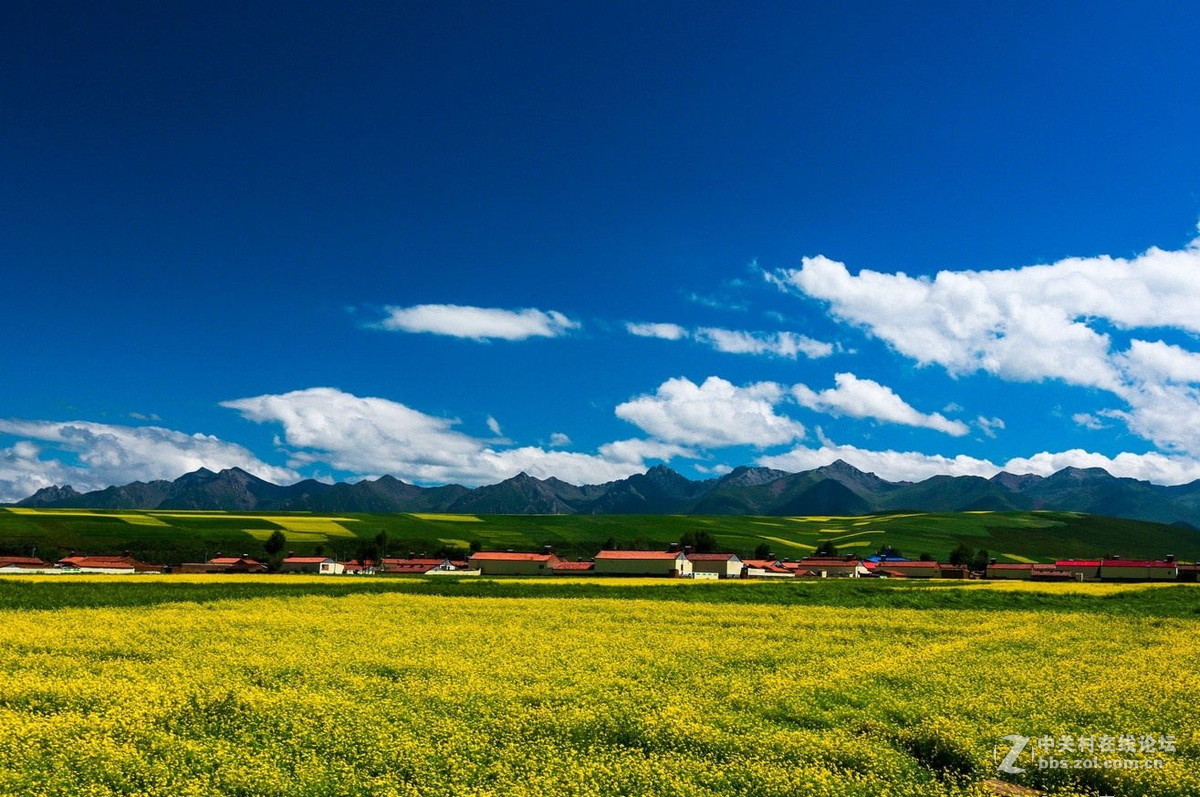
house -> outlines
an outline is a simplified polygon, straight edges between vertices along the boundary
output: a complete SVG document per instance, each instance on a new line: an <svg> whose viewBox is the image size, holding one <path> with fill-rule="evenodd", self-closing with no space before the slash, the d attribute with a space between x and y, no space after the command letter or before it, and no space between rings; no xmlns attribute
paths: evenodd
<svg viewBox="0 0 1200 797"><path fill-rule="evenodd" d="M175 572L182 573L265 573L268 569L265 563L243 554L241 556L233 557L216 556L203 563L184 563L175 568Z"/></svg>
<svg viewBox="0 0 1200 797"><path fill-rule="evenodd" d="M0 574L59 574L62 570L36 557L0 556Z"/></svg>
<svg viewBox="0 0 1200 797"><path fill-rule="evenodd" d="M848 577L855 578L869 575L870 571L858 558L852 555L837 557L806 557L795 562L786 562L782 565L798 574L808 573L818 577Z"/></svg>
<svg viewBox="0 0 1200 797"><path fill-rule="evenodd" d="M1173 561L1160 561L1109 559L1102 561L1100 569L1100 579L1107 581L1176 581L1178 577L1178 565Z"/></svg>
<svg viewBox="0 0 1200 797"><path fill-rule="evenodd" d="M599 575L675 577L688 576L693 572L692 564L683 551L613 551L605 550L598 553L594 560L595 564L594 572Z"/></svg>
<svg viewBox="0 0 1200 797"><path fill-rule="evenodd" d="M1121 581L1173 581L1178 579L1178 565L1170 556L1167 561L1130 560L1117 558L1093 560L1061 560L1056 563L1056 569L1072 573L1076 577L1088 580Z"/></svg>
<svg viewBox="0 0 1200 797"><path fill-rule="evenodd" d="M257 573L266 572L268 564L243 554L236 557L224 557L219 555L209 560L209 564L225 568L227 572L250 573Z"/></svg>
<svg viewBox="0 0 1200 797"><path fill-rule="evenodd" d="M720 578L740 578L743 570L743 562L736 554L728 553L685 553L686 559L691 563L693 574L708 573L715 574Z"/></svg>
<svg viewBox="0 0 1200 797"><path fill-rule="evenodd" d="M940 563L940 568L939 577L943 578L962 579L966 579L970 577L970 569L965 565L960 565L944 563Z"/></svg>
<svg viewBox="0 0 1200 797"><path fill-rule="evenodd" d="M56 563L59 567L68 572L77 572L87 574L116 574L159 573L163 572L163 567L142 562L136 559L127 552L121 556L102 555L98 556L70 556L60 560Z"/></svg>
<svg viewBox="0 0 1200 797"><path fill-rule="evenodd" d="M934 561L889 561L877 563L875 572L894 577L919 578L940 578L941 567L939 563Z"/></svg>
<svg viewBox="0 0 1200 797"><path fill-rule="evenodd" d="M331 558L320 556L311 556L307 557L297 556L289 556L282 560L279 572L288 573L341 574L344 572L344 566Z"/></svg>
<svg viewBox="0 0 1200 797"><path fill-rule="evenodd" d="M1076 574L1067 570L1059 569L1056 564L1044 563L990 563L986 570L986 578L996 580L1070 581L1077 578Z"/></svg>
<svg viewBox="0 0 1200 797"><path fill-rule="evenodd" d="M541 553L503 552L478 552L471 555L468 560L470 567L480 571L482 575L550 575L552 566L561 560L549 550Z"/></svg>
<svg viewBox="0 0 1200 797"><path fill-rule="evenodd" d="M986 569L986 578L996 580L1030 580L1032 576L1033 563L989 563Z"/></svg>
<svg viewBox="0 0 1200 797"><path fill-rule="evenodd" d="M1184 582L1196 582L1200 573L1200 564L1193 563L1189 565L1179 564L1177 568L1178 572L1178 580Z"/></svg>
<svg viewBox="0 0 1200 797"><path fill-rule="evenodd" d="M406 558L385 558L381 560L380 571L387 573L420 574L466 571L469 566L467 561L455 561L445 557L438 558L410 556Z"/></svg>
<svg viewBox="0 0 1200 797"><path fill-rule="evenodd" d="M1030 573L1030 580L1037 582L1048 582L1053 581L1057 582L1072 581L1076 581L1077 577L1073 573L1063 570L1058 570L1054 564L1035 564Z"/></svg>
<svg viewBox="0 0 1200 797"><path fill-rule="evenodd" d="M377 563L373 560L356 560L348 560L343 565L343 574L360 575L372 575L376 573L378 568Z"/></svg>
<svg viewBox="0 0 1200 797"><path fill-rule="evenodd" d="M1078 579L1091 580L1099 580L1101 560L1060 560L1055 563L1055 568L1061 571L1068 572Z"/></svg>
<svg viewBox="0 0 1200 797"><path fill-rule="evenodd" d="M794 577L794 572L782 566L777 560L769 559L760 560L756 559L745 559L743 563L743 577L754 578Z"/></svg>
<svg viewBox="0 0 1200 797"><path fill-rule="evenodd" d="M591 575L594 571L594 562L588 561L571 562L567 561L560 561L552 566L551 571L553 575Z"/></svg>

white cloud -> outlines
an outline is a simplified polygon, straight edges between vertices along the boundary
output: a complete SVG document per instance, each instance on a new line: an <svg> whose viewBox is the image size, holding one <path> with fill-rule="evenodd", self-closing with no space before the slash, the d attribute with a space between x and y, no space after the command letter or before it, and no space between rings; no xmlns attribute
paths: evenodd
<svg viewBox="0 0 1200 797"><path fill-rule="evenodd" d="M822 256L803 259L801 269L777 271L767 277L776 284L828 302L834 316L864 328L919 364L938 364L954 375L983 371L1007 380L1033 382L1048 379L1108 391L1128 405L1102 414L1125 421L1131 431L1168 450L1200 454L1200 353L1159 341L1133 340L1126 351L1116 351L1108 329L1169 328L1200 333L1200 244L1199 237L1181 251L1153 249L1129 260L1104 256L1066 259L1055 263L1008 270L941 272L929 279L864 270L852 276L845 265Z"/></svg>
<svg viewBox="0 0 1200 797"><path fill-rule="evenodd" d="M994 418L988 418L984 416L978 416L975 422L976 427L988 438L995 438L997 435L997 430L1004 430L1006 427L1004 420L998 417Z"/></svg>
<svg viewBox="0 0 1200 797"><path fill-rule="evenodd" d="M604 444L599 449L601 456L610 461L621 463L643 463L648 459L669 460L678 457L695 457L696 453L682 446L653 439L628 439Z"/></svg>
<svg viewBox="0 0 1200 797"><path fill-rule="evenodd" d="M701 327L691 330L674 323L642 323L626 322L626 329L630 334L667 340L678 340L691 339L724 353L776 356L795 360L800 354L813 360L831 355L835 349L834 345L791 332L759 332L723 329L714 327Z"/></svg>
<svg viewBox="0 0 1200 797"><path fill-rule="evenodd" d="M1072 415L1073 422L1080 426L1090 430L1101 430L1110 427L1103 419L1093 414L1087 413L1077 413Z"/></svg>
<svg viewBox="0 0 1200 797"><path fill-rule="evenodd" d="M65 422L14 420L0 420L0 433L26 438L0 453L0 500L18 500L43 487L70 484L82 492L138 480L173 479L202 467L217 471L232 467L239 467L262 478L278 483L290 483L300 479L294 470L266 464L244 447L210 435L185 433L154 426L131 427L79 421ZM41 441L57 451L73 454L79 465L68 465L58 458L40 459L41 450L29 440Z"/></svg>
<svg viewBox="0 0 1200 797"><path fill-rule="evenodd" d="M755 464L787 471L803 471L827 465L840 458L862 471L877 473L881 478L893 481L918 481L937 475L975 475L989 477L999 472L1000 468L985 460L960 455L953 457L887 450L879 451L864 449L849 445L838 445L824 439L820 448L798 447L786 453L758 458Z"/></svg>
<svg viewBox="0 0 1200 797"><path fill-rule="evenodd" d="M425 304L405 308L390 306L386 308L388 316L376 325L385 330L417 333L422 332L476 340L501 339L515 341L535 337L557 337L579 327L579 323L556 311L545 311L531 308L512 310L443 304Z"/></svg>
<svg viewBox="0 0 1200 797"><path fill-rule="evenodd" d="M486 421L487 426L494 436L499 437L503 437L503 433L499 422L492 416L488 414Z"/></svg>
<svg viewBox="0 0 1200 797"><path fill-rule="evenodd" d="M928 428L955 436L964 436L970 431L965 423L947 418L939 413L925 414L918 411L902 399L891 389L872 380L860 378L851 373L837 373L835 377L836 388L816 392L801 383L792 387L792 394L801 405L816 411L859 418L867 418L910 426Z"/></svg>
<svg viewBox="0 0 1200 797"><path fill-rule="evenodd" d="M1193 383L1200 383L1200 354L1161 341L1151 342L1136 339L1131 342L1130 348L1117 358L1129 375L1136 380L1151 383L1166 381L1182 384ZM1200 315L1200 305L1196 309Z"/></svg>
<svg viewBox="0 0 1200 797"><path fill-rule="evenodd" d="M1200 478L1200 462L1184 457L1174 457L1152 452L1143 454L1121 453L1113 457L1077 449L1054 453L1042 452L1029 457L1011 458L1000 466L988 460L959 455L954 457L888 450L869 450L850 445L838 445L824 438L819 448L801 446L783 454L759 457L755 464L788 471L801 471L823 466L840 458L859 469L892 481L918 481L938 475L991 477L1002 471L1020 475L1029 474L1048 476L1067 467L1085 468L1099 467L1118 477L1132 478L1164 485L1185 484Z"/></svg>
<svg viewBox="0 0 1200 797"><path fill-rule="evenodd" d="M550 440L550 445L553 447L563 447L571 444L571 439L567 434L559 432L551 433Z"/></svg>
<svg viewBox="0 0 1200 797"><path fill-rule="evenodd" d="M634 424L658 440L689 446L710 447L749 445L761 448L790 442L804 436L804 427L794 420L777 414L773 408L784 396L784 389L775 383L763 382L740 388L714 375L699 386L685 378L675 378L662 383L654 395L640 396L618 406L615 411L617 416Z"/></svg>
<svg viewBox="0 0 1200 797"><path fill-rule="evenodd" d="M831 355L835 348L830 344L790 332L765 333L731 330L709 327L696 329L694 336L696 340L710 345L719 352L746 354L771 355L792 359L802 354L809 358L816 359Z"/></svg>
<svg viewBox="0 0 1200 797"><path fill-rule="evenodd" d="M431 416L394 401L380 398L360 397L332 388L319 387L276 395L267 395L224 402L222 406L239 411L247 419L262 423L279 423L283 429L283 443L290 448L293 467L324 462L336 469L359 474L390 474L406 480L427 483L459 483L471 486L498 482L522 471L539 478L554 476L575 483L597 483L623 478L646 469L645 457L671 456L683 449L653 441L628 441L608 444L596 455L529 447L503 449L455 430L458 420Z"/></svg>
<svg viewBox="0 0 1200 797"><path fill-rule="evenodd" d="M656 338L667 340L679 340L689 337L690 333L683 327L677 324L669 323L641 323L627 322L625 326L627 331L635 336Z"/></svg>
<svg viewBox="0 0 1200 797"><path fill-rule="evenodd" d="M1004 470L1014 473L1030 473L1047 476L1067 467L1085 468L1096 467L1104 469L1114 476L1143 480L1164 485L1184 484L1200 478L1200 462L1184 457L1176 457L1154 452L1139 454L1124 452L1112 457L1079 449L1074 449L1056 453L1042 452L1026 458L1014 458L1005 463Z"/></svg>

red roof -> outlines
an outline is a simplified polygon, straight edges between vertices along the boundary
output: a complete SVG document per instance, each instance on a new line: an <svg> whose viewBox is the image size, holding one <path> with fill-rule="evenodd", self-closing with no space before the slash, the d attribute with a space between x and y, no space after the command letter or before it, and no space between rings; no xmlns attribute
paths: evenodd
<svg viewBox="0 0 1200 797"><path fill-rule="evenodd" d="M332 561L329 557L315 556L313 557L288 557L283 560L283 563L296 564L317 564Z"/></svg>
<svg viewBox="0 0 1200 797"><path fill-rule="evenodd" d="M742 560L747 567L754 569L764 570L768 572L781 573L790 573L793 572L777 564L775 560L749 560Z"/></svg>
<svg viewBox="0 0 1200 797"><path fill-rule="evenodd" d="M986 569L1005 570L1032 570L1035 564L1031 563L997 563L995 564L989 564Z"/></svg>
<svg viewBox="0 0 1200 797"><path fill-rule="evenodd" d="M682 552L640 551L636 551L602 550L596 555L595 559L630 560L673 560L682 555Z"/></svg>
<svg viewBox="0 0 1200 797"><path fill-rule="evenodd" d="M107 555L108 556L77 556L69 557L59 560L59 564L64 564L72 565L81 569L86 568L131 568L135 570L161 571L161 566L148 564L137 560L131 557Z"/></svg>
<svg viewBox="0 0 1200 797"><path fill-rule="evenodd" d="M552 570L569 570L584 571L594 569L594 562L558 562L552 566Z"/></svg>
<svg viewBox="0 0 1200 797"><path fill-rule="evenodd" d="M447 560L444 558L385 558L381 561L386 565L392 566L421 565L426 565L437 566L442 564Z"/></svg>
<svg viewBox="0 0 1200 797"><path fill-rule="evenodd" d="M940 563L933 561L918 561L898 562L892 561L886 563L886 567L890 569L932 568L940 568Z"/></svg>
<svg viewBox="0 0 1200 797"><path fill-rule="evenodd" d="M858 561L852 558L811 557L805 558L795 564L799 567L842 567L859 565Z"/></svg>
<svg viewBox="0 0 1200 797"><path fill-rule="evenodd" d="M535 553L501 552L479 552L471 555L470 560L497 561L527 561L546 562L553 558L557 558L553 554Z"/></svg>
<svg viewBox="0 0 1200 797"><path fill-rule="evenodd" d="M251 557L216 557L209 560L209 563L214 564L232 564L245 563L255 565L262 565L263 563Z"/></svg>
<svg viewBox="0 0 1200 797"><path fill-rule="evenodd" d="M1107 559L1109 560L1061 560L1055 563L1057 567L1140 567L1177 568L1176 563L1159 561L1139 560Z"/></svg>
<svg viewBox="0 0 1200 797"><path fill-rule="evenodd" d="M9 565L31 567L46 567L49 563L35 557L6 556L0 558L0 567Z"/></svg>
<svg viewBox="0 0 1200 797"><path fill-rule="evenodd" d="M736 554L728 553L690 553L685 556L690 561L729 561L737 558Z"/></svg>

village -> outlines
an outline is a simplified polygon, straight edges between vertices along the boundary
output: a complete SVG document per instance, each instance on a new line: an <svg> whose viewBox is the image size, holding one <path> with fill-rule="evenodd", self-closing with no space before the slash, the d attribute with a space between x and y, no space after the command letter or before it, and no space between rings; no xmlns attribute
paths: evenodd
<svg viewBox="0 0 1200 797"><path fill-rule="evenodd" d="M1180 563L1171 554L1158 561L1111 557L1095 559L1064 559L1049 563L988 561L981 570L968 565L924 559L912 560L887 550L861 559L858 555L816 555L799 558L743 558L734 553L696 552L690 547L672 543L666 551L600 550L591 560L572 560L558 556L550 545L539 551L477 551L462 559L408 553L406 557L386 557L340 561L332 557L287 555L274 565L246 554L235 556L216 555L206 561L172 566L142 562L129 552L119 555L72 555L50 563L33 556L0 556L0 574L54 575L179 573L190 574L312 574L334 576L414 575L468 577L479 576L575 576L663 578L705 580L738 579L839 578L892 579L961 579L1020 580L1039 582L1195 582L1200 565Z"/></svg>

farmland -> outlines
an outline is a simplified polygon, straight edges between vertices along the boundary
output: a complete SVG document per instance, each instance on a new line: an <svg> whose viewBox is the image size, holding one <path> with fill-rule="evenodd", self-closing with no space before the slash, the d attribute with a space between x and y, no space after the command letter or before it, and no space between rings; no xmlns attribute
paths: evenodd
<svg viewBox="0 0 1200 797"><path fill-rule="evenodd" d="M1152 739L1155 748L1109 756L1161 764L1142 769L1038 770L1027 751L1018 761L1027 771L1004 779L1056 795L1193 795L1200 792L1200 726L1195 720L1200 678L1195 639L1200 626L1196 587L893 582L747 583L487 579L464 583L402 578L349 580L308 577L13 577L0 581L0 794L13 795L613 795L992 795L1006 734L1044 740Z"/></svg>
<svg viewBox="0 0 1200 797"><path fill-rule="evenodd" d="M1200 534L1193 529L1074 513L1040 512L889 513L846 517L756 517L708 516L360 514L257 513L0 508L0 550L16 554L35 548L48 557L74 549L89 553L129 551L151 562L203 561L216 552L261 554L265 539L276 529L286 536L288 549L303 555L317 552L352 558L361 543L386 533L392 552L434 551L444 547L466 549L473 541L488 550L533 550L550 543L563 555L590 557L608 540L624 548L663 548L688 531L707 531L722 549L749 555L761 542L769 545L777 556L797 558L810 554L822 541L832 541L842 552L866 555L887 544L912 557L924 552L942 560L960 543L987 550L1002 561L1052 561L1059 558L1100 556L1116 552L1129 557L1160 558L1169 553L1190 561L1200 557Z"/></svg>

